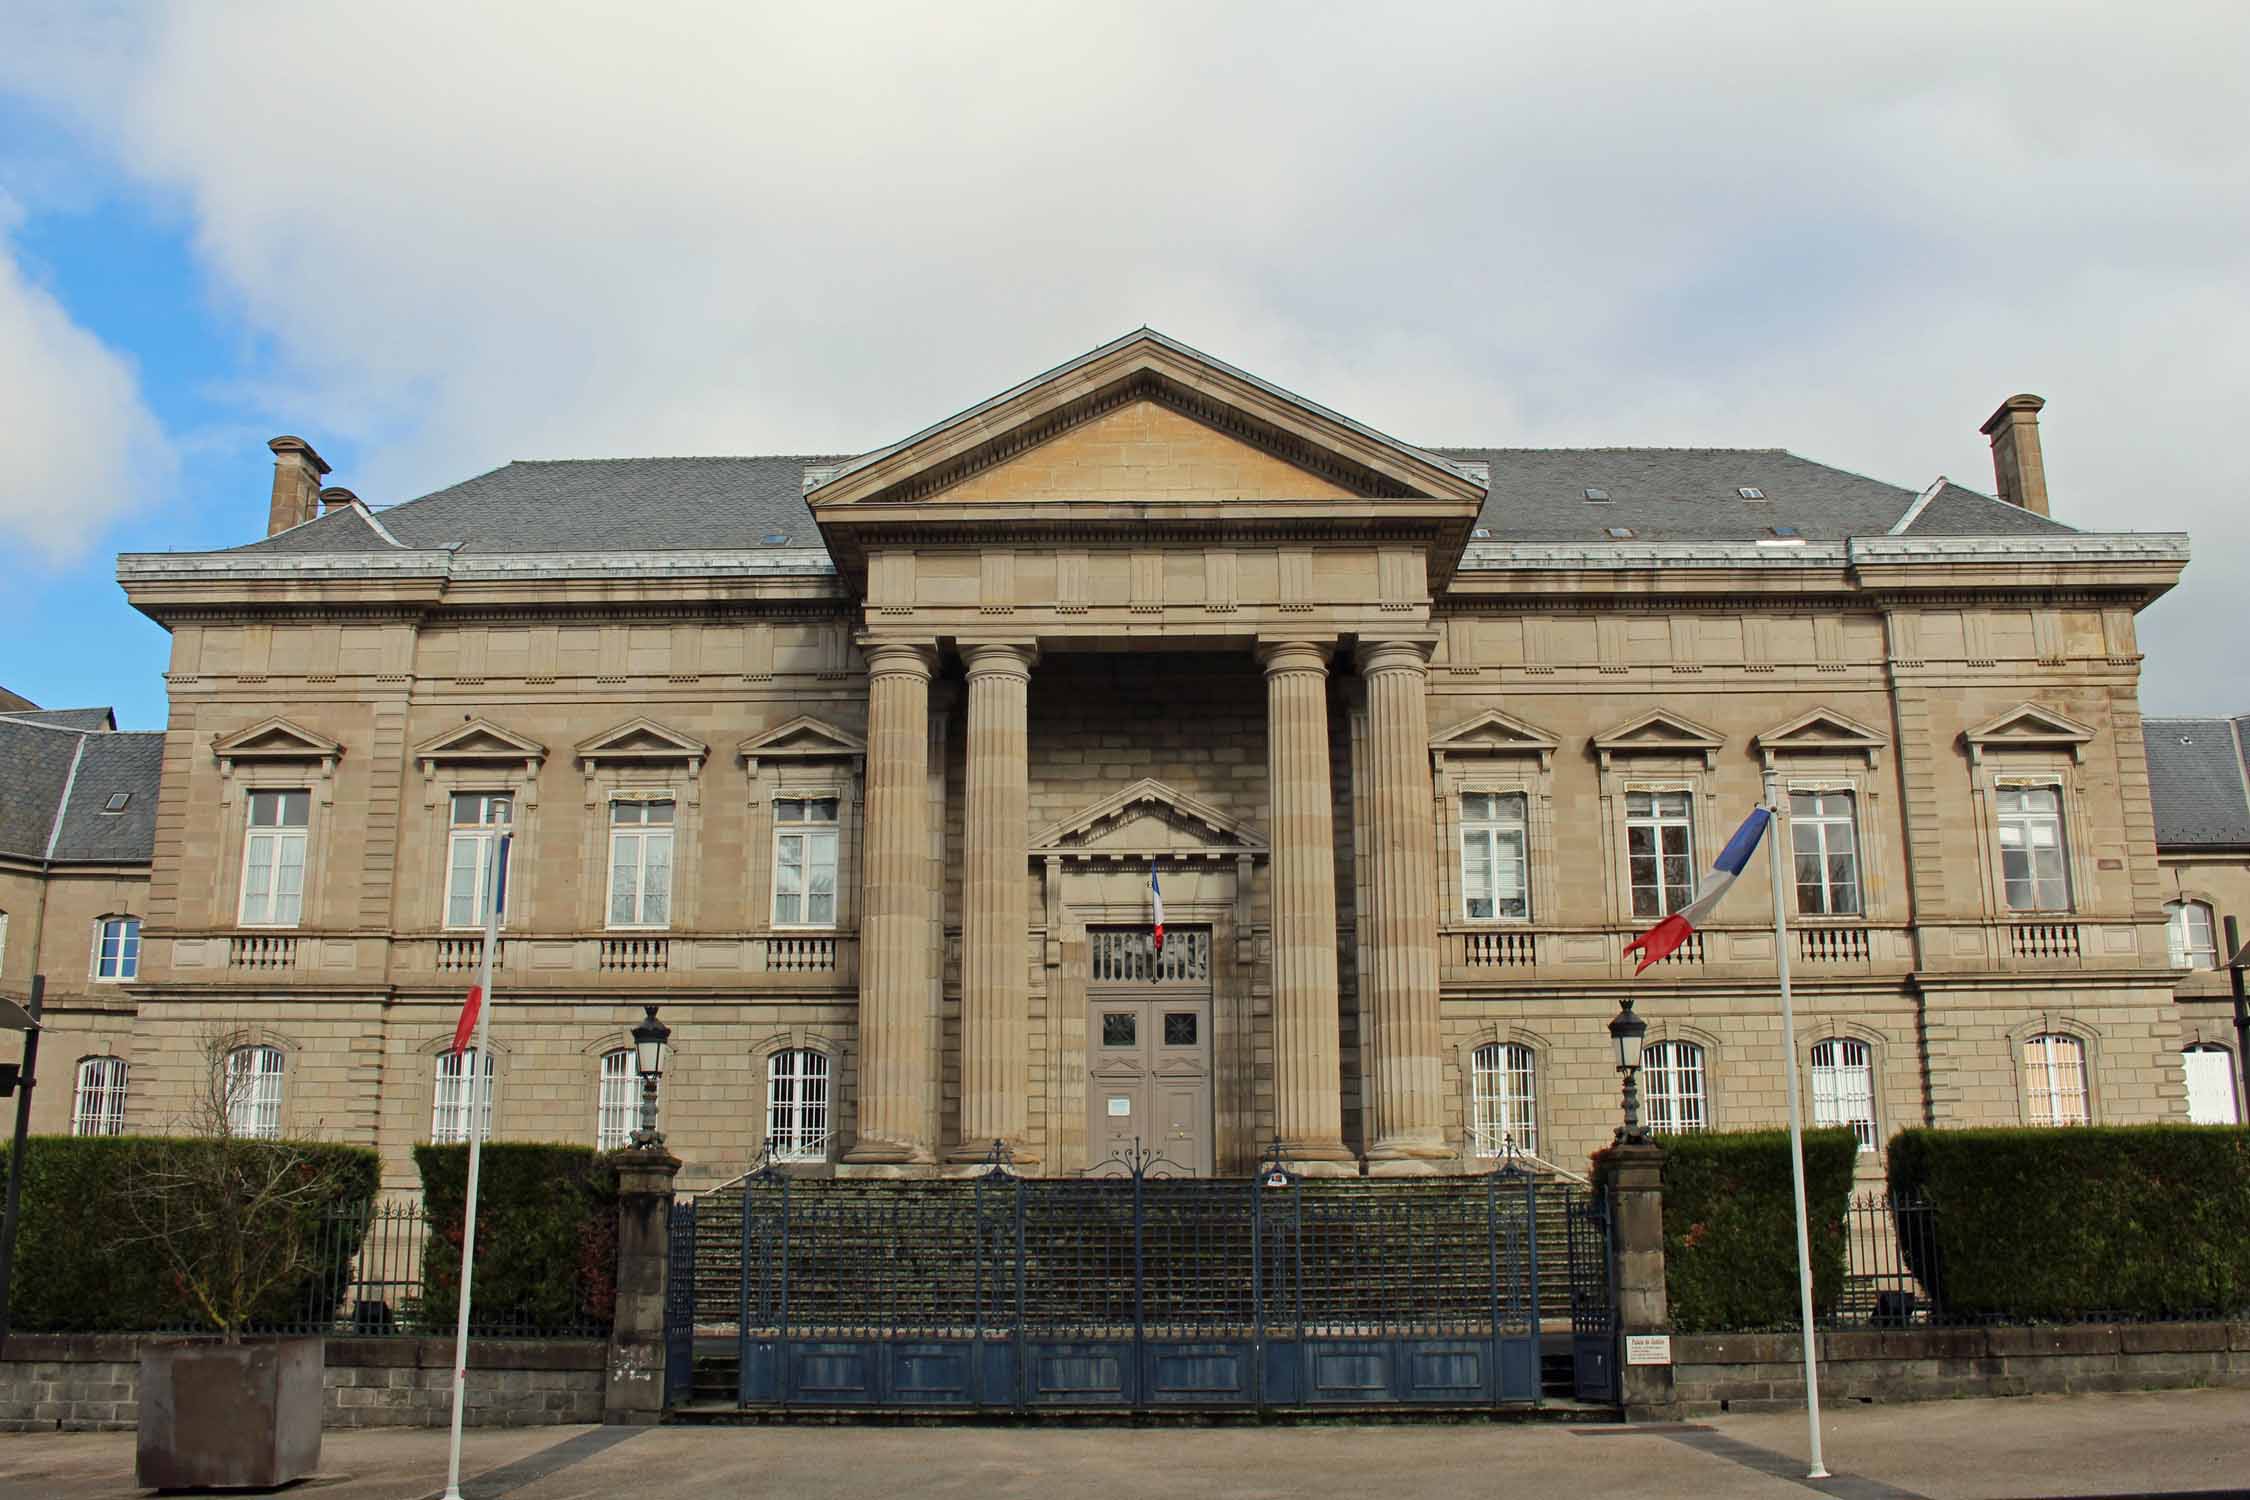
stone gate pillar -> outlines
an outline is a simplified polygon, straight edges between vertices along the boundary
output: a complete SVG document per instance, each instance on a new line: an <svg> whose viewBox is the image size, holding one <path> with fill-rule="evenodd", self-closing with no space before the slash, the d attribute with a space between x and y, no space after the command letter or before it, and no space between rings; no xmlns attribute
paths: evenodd
<svg viewBox="0 0 2250 1500"><path fill-rule="evenodd" d="M603 1403L603 1422L610 1425L646 1425L661 1421L664 1406L666 1296L669 1265L669 1217L680 1160L661 1148L626 1150L617 1157L619 1214L616 1298Z"/></svg>
<svg viewBox="0 0 2250 1500"><path fill-rule="evenodd" d="M1026 643L964 644L961 649L967 668L967 723L960 1070L960 1139L950 1155L958 1163L982 1163L996 1140L1005 1142L1018 1166L1027 1165L1029 980L1027 694L1035 648Z"/></svg>
<svg viewBox="0 0 2250 1500"><path fill-rule="evenodd" d="M1355 1161L1341 1140L1340 1061L1335 870L1327 697L1327 646L1309 641L1263 642L1258 650L1268 686L1269 799L1271 836L1275 1130L1284 1157L1310 1175L1350 1175Z"/></svg>
<svg viewBox="0 0 2250 1500"><path fill-rule="evenodd" d="M1614 1291L1618 1315L1617 1355L1622 1403L1628 1420L1664 1419L1676 1411L1671 1365L1635 1365L1625 1362L1625 1341L1630 1335L1670 1333L1665 1261L1662 1174L1664 1151L1652 1142L1614 1145L1602 1152L1596 1178L1611 1193Z"/></svg>

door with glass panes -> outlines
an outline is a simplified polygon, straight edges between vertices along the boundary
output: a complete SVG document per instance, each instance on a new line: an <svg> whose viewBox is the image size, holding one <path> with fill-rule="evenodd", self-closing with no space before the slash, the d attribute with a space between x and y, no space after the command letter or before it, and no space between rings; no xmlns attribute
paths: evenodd
<svg viewBox="0 0 2250 1500"><path fill-rule="evenodd" d="M1090 1166L1131 1158L1135 1148L1163 1159L1152 1170L1209 1177L1214 1170L1210 952L1209 929L1168 929L1161 957L1154 952L1148 929L1090 929L1089 1011L1087 1045Z"/></svg>

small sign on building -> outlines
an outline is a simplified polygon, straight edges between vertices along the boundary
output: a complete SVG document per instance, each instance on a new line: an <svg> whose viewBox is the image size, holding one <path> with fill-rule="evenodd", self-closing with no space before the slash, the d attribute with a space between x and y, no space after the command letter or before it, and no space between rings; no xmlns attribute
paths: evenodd
<svg viewBox="0 0 2250 1500"><path fill-rule="evenodd" d="M1671 1335L1627 1335L1626 1340L1626 1364L1630 1366L1669 1366L1672 1362Z"/></svg>

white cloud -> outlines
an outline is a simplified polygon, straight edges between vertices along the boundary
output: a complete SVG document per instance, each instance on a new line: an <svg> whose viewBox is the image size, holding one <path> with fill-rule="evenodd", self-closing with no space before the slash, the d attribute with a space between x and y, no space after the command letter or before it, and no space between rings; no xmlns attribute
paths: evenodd
<svg viewBox="0 0 2250 1500"><path fill-rule="evenodd" d="M205 269L275 359L262 391L307 437L353 436L369 456L342 480L373 499L398 499L518 456L826 450L875 446L1144 320L1405 437L1428 442L1775 444L1917 488L1938 472L1989 485L1980 420L2016 389L2046 394L2050 481L2065 520L2198 533L2189 585L2146 617L2152 706L2250 706L2250 680L2225 643L2250 541L2237 541L2226 431L2250 373L2250 149L2234 118L2250 12L2229 0L2124 14L2108 3L1447 7L963 4L944 6L228 5L45 23L0 77L67 110L134 175L190 205ZM262 498L242 496L244 534L264 515Z"/></svg>
<svg viewBox="0 0 2250 1500"><path fill-rule="evenodd" d="M133 364L72 319L56 299L27 275L7 239L15 221L10 203L0 196L0 548L27 547L54 562L80 555L115 520L162 489L173 467L170 451L157 421L144 404Z"/></svg>

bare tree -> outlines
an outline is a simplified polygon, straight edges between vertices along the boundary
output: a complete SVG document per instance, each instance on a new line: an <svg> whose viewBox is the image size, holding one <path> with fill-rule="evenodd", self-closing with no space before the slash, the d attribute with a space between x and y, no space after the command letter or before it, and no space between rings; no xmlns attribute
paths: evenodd
<svg viewBox="0 0 2250 1500"><path fill-rule="evenodd" d="M143 1166L129 1181L124 1196L139 1238L156 1245L183 1295L229 1344L241 1342L243 1331L275 1290L318 1273L332 1248L323 1232L327 1211L351 1193L350 1169L342 1158L302 1142L269 1138L259 1132L254 1105L257 1080L244 1054L223 1031L204 1035L198 1090L173 1133L150 1142Z"/></svg>

